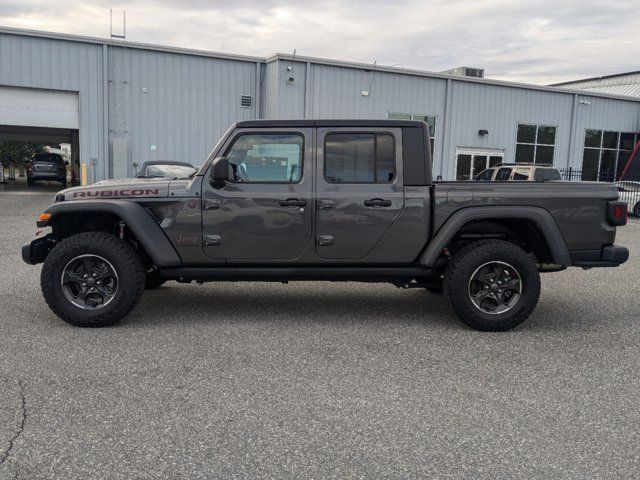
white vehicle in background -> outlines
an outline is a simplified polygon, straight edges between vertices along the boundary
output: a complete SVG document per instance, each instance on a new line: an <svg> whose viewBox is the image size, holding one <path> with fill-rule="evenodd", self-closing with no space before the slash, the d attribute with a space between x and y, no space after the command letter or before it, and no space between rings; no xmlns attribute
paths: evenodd
<svg viewBox="0 0 640 480"><path fill-rule="evenodd" d="M551 165L547 164L519 163L500 163L485 170L476 175L473 180L478 181L534 181L538 182L553 181L559 181L562 179L559 170Z"/></svg>
<svg viewBox="0 0 640 480"><path fill-rule="evenodd" d="M616 183L619 193L619 200L627 202L629 214L636 218L640 218L640 181L619 181Z"/></svg>

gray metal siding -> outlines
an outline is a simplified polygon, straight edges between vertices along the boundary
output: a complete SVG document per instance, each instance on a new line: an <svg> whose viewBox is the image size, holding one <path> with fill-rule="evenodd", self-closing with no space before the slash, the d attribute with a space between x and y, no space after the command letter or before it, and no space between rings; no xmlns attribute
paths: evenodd
<svg viewBox="0 0 640 480"><path fill-rule="evenodd" d="M620 132L640 132L640 105L636 102L591 97L580 94L576 110L575 125L576 138L575 147L572 153L572 167L581 169L585 133L586 129L597 129Z"/></svg>
<svg viewBox="0 0 640 480"><path fill-rule="evenodd" d="M134 161L165 160L187 161L197 165L204 161L214 145L231 123L256 118L256 63L205 57L110 47L111 99L112 136L124 136L130 140L129 164ZM251 95L254 103L250 109L241 107L240 100L242 95ZM123 56L123 71L119 73L119 56ZM124 94L118 95L119 89ZM125 101L118 101L121 96Z"/></svg>
<svg viewBox="0 0 640 480"><path fill-rule="evenodd" d="M504 149L506 162L514 160L518 122L558 126L554 161L557 166L581 167L585 128L619 131L640 131L640 102L543 87L454 78L436 74L280 55L264 60L129 44L104 40L1 31L0 36L0 85L79 92L80 158L83 163L97 158L96 180L113 174L133 174L131 162L163 159L184 160L198 164L204 161L213 146L230 124L240 120L258 118L385 118L391 112L437 116L433 173L451 180L455 175L455 152L457 147ZM114 138L126 142L121 159L118 155L113 166L107 158L115 153L108 147ZM250 94L255 101L250 109L240 107L240 96ZM489 135L478 136L480 129L488 129Z"/></svg>
<svg viewBox="0 0 640 480"><path fill-rule="evenodd" d="M607 94L635 97L640 97L640 74L634 73L635 74L622 75L609 78L594 79L574 82L569 84L561 85L562 88L599 92Z"/></svg>
<svg viewBox="0 0 640 480"><path fill-rule="evenodd" d="M565 167L568 160L569 143L573 94L558 93L452 81L451 121L450 130L451 137L446 149L442 174L445 178L455 178L455 149L459 147L505 150L505 161L514 162L517 127L518 123L557 126L554 164ZM482 129L488 130L489 135L479 136L478 131Z"/></svg>
<svg viewBox="0 0 640 480"><path fill-rule="evenodd" d="M96 173L96 178L104 178L107 174L107 163L104 157L105 148L102 86L103 88L102 49L100 45L0 33L0 85L71 91L79 92L80 156L81 161L88 162L92 158L97 159L100 170Z"/></svg>
<svg viewBox="0 0 640 480"><path fill-rule="evenodd" d="M437 116L434 161L434 165L438 166L442 155L442 150L445 114L445 97L447 80L443 79L394 74L372 70L368 71L316 64L310 64L311 73L309 102L309 118L387 118L388 113L407 113ZM369 91L369 96L362 96L362 90Z"/></svg>
<svg viewBox="0 0 640 480"><path fill-rule="evenodd" d="M278 83L278 67L277 62L271 62L266 64L264 78L262 88L263 108L261 117L267 119L278 119L279 117L278 93L277 89Z"/></svg>
<svg viewBox="0 0 640 480"><path fill-rule="evenodd" d="M312 107L311 112L313 118L386 118L388 112L401 112L442 116L444 112L444 96L446 85L446 80L394 74L384 72L368 71L315 64L311 64L312 82ZM363 90L369 91L369 96L360 95Z"/></svg>

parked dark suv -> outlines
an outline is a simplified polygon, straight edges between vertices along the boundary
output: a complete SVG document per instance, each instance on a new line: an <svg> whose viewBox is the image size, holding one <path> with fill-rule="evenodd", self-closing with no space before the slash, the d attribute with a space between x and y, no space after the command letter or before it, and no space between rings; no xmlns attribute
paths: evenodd
<svg viewBox="0 0 640 480"><path fill-rule="evenodd" d="M60 182L64 188L67 186L66 166L69 162L65 162L61 155L54 153L41 153L33 156L29 162L27 168L27 182L30 187L34 182L39 180L56 181Z"/></svg>

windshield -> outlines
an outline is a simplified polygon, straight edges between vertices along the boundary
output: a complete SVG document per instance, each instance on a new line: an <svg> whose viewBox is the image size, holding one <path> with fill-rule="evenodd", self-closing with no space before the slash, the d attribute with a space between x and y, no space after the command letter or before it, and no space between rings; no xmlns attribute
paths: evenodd
<svg viewBox="0 0 640 480"><path fill-rule="evenodd" d="M193 175L197 171L194 167L179 165L148 165L143 172L141 176L149 177L186 179Z"/></svg>
<svg viewBox="0 0 640 480"><path fill-rule="evenodd" d="M57 155L47 154L41 154L33 157L31 161L33 163L61 163L62 161L62 157Z"/></svg>

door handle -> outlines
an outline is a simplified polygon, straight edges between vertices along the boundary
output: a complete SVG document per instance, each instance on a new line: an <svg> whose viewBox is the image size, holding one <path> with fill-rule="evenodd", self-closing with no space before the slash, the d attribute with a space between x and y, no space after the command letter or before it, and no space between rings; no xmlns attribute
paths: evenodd
<svg viewBox="0 0 640 480"><path fill-rule="evenodd" d="M364 202L364 206L369 207L389 207L393 204L390 200L386 200L381 198L373 198L375 199L365 200Z"/></svg>
<svg viewBox="0 0 640 480"><path fill-rule="evenodd" d="M290 198L288 199L279 201L279 205L285 207L303 207L307 204L306 200L302 199L302 200L294 198Z"/></svg>

